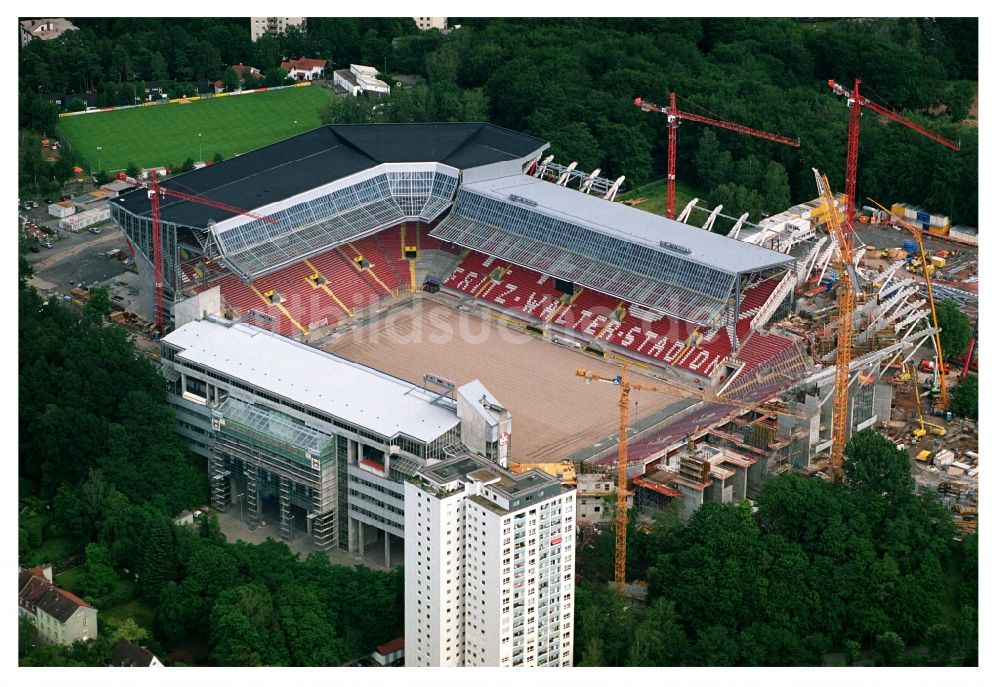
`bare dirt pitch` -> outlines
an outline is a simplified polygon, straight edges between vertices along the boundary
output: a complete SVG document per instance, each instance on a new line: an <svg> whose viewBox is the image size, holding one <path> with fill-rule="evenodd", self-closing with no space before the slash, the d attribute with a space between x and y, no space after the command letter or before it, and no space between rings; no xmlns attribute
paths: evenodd
<svg viewBox="0 0 1000 687"><path fill-rule="evenodd" d="M486 321L438 303L424 300L413 307L366 326L321 347L329 351L421 385L424 374L430 373L452 380L459 386L478 378L512 414L511 458L531 462L556 462L618 431L618 388L604 383L587 384L574 373L580 367L612 378L621 371L619 367L492 321ZM631 399L630 420L640 419L681 399L674 395L638 392Z"/></svg>

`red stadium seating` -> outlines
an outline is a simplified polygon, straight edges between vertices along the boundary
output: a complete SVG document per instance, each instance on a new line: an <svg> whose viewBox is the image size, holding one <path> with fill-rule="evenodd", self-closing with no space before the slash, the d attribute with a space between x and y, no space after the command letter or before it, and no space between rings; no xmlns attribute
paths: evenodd
<svg viewBox="0 0 1000 687"><path fill-rule="evenodd" d="M506 267L507 263L472 250L444 282L445 287L473 296L534 322L544 323L577 335L586 340L604 343L656 361L681 367L706 377L733 351L727 329L709 330L638 307L631 307L619 299L586 289L580 289L569 303L565 303L549 277L519 266L510 266L497 282L489 280L491 273L498 267ZM781 275L750 284L744 292L738 327L740 338L747 336L751 320L780 282ZM689 338L697 331L701 338L697 346L689 346ZM614 313L620 304L624 306L617 318Z"/></svg>
<svg viewBox="0 0 1000 687"><path fill-rule="evenodd" d="M385 291L377 288L373 282L364 278L351 262L335 249L309 259L312 263L327 280L327 285L331 290L345 305L353 311L367 306L379 300L383 295L387 295Z"/></svg>
<svg viewBox="0 0 1000 687"><path fill-rule="evenodd" d="M389 257L373 235L358 241L348 243L344 251L353 259L359 254L369 263L372 273L391 291L398 292L402 284L401 276L397 272L396 268ZM381 289L383 285L375 283ZM371 277L367 273L365 277Z"/></svg>

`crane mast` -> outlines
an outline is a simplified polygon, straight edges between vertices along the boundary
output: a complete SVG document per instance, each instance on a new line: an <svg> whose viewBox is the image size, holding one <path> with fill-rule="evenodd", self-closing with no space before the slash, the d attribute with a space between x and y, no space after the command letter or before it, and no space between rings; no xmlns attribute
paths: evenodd
<svg viewBox="0 0 1000 687"><path fill-rule="evenodd" d="M850 365L852 355L853 319L855 300L855 288L851 272L853 265L851 244L844 230L844 218L834 198L827 179L814 168L819 193L825 204L829 219L829 230L835 236L840 253L838 268L839 272L837 352L835 365L830 462L832 477L837 478L840 474L846 442L848 393Z"/></svg>
<svg viewBox="0 0 1000 687"><path fill-rule="evenodd" d="M707 403L718 403L736 406L748 410L758 410L806 418L804 414L780 408L765 402L758 403L718 397L675 382L663 381L663 386L655 386L628 380L628 364L623 364L621 374L614 377L603 376L581 368L576 370L576 375L585 379L587 383L598 381L619 386L619 427L615 535L615 582L619 592L624 593L626 569L626 553L628 517L627 495L628 437L628 407L629 395L632 390L682 395L689 398L699 398Z"/></svg>
<svg viewBox="0 0 1000 687"><path fill-rule="evenodd" d="M161 336L165 333L164 289L162 233L160 211L160 200L161 196L198 203L239 215L245 216L272 224L278 223L272 217L256 214L228 204L163 187L158 183L158 174L154 169L150 174L147 192L150 202L152 233L152 259L154 270L155 306L155 318L156 328ZM144 185L129 179L130 182L139 187Z"/></svg>
<svg viewBox="0 0 1000 687"><path fill-rule="evenodd" d="M676 104L676 93L671 91L669 108L646 102L640 97L635 98L633 104L645 110L667 115L668 137L666 210L666 216L671 219L675 219L675 197L677 130L682 120L692 121L796 147L800 145L799 141L786 137L765 132L721 119L717 119L679 110Z"/></svg>
<svg viewBox="0 0 1000 687"><path fill-rule="evenodd" d="M861 108L867 108L881 116L901 124L942 145L956 151L960 149L960 145L921 126L892 110L873 102L860 94L860 78L855 78L853 90L849 90L832 79L828 80L827 84L835 94L843 96L847 99L847 105L849 109L849 119L847 157L845 177L846 213L846 220L849 226L853 225L855 214L856 188Z"/></svg>

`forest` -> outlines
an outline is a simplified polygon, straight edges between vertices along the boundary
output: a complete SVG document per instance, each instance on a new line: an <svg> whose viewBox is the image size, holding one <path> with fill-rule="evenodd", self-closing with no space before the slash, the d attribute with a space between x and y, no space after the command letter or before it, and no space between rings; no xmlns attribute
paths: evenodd
<svg viewBox="0 0 1000 687"><path fill-rule="evenodd" d="M558 162L578 161L581 169L601 168L606 176L626 175L625 189L635 189L665 176L666 119L633 106L636 97L666 106L671 91L677 92L681 109L726 119L800 140L799 149L692 123L680 126L677 176L705 200L757 218L816 197L812 166L827 173L835 189L843 189L848 118L845 100L828 89L829 78L849 87L857 76L869 98L962 145L955 153L897 123L882 121L870 112L862 116L858 188L859 205L869 195L883 203L910 202L950 216L954 223L978 225L978 129L972 110L978 89L978 20L974 18L828 19L820 21L765 18L452 19L462 27L447 34L418 31L411 19L310 18L306 27L251 43L247 19L81 19L78 30L53 41L33 41L20 52L21 127L53 130L55 110L38 100L39 91L94 91L112 102L135 80L183 81L222 78L226 64L249 63L264 71L276 67L282 57L323 57L340 69L353 62L372 65L388 74L416 74L422 81L415 89L397 88L386 103L349 99L335 101L329 121L486 121L548 139Z"/></svg>

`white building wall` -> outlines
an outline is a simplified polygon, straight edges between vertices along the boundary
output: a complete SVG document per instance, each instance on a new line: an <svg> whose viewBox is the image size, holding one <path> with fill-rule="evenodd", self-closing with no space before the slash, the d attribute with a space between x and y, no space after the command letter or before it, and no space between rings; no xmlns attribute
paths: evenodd
<svg viewBox="0 0 1000 687"><path fill-rule="evenodd" d="M442 499L409 482L406 486L406 528L405 545L407 666L571 666L573 641L575 492L561 493L511 513L488 507L468 498L476 492L494 503L490 487L472 483Z"/></svg>
<svg viewBox="0 0 1000 687"><path fill-rule="evenodd" d="M461 491L440 499L411 484L406 483L406 534L404 541L406 602L405 607L406 666L460 666L464 664L464 600L465 590L463 549L465 500Z"/></svg>

